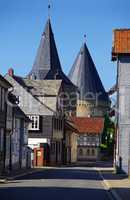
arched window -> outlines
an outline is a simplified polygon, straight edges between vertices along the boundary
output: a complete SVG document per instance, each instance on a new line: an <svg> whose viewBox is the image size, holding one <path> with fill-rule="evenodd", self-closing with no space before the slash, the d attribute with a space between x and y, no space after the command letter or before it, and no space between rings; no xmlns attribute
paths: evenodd
<svg viewBox="0 0 130 200"><path fill-rule="evenodd" d="M91 155L90 154L90 149L87 149L87 156Z"/></svg>
<svg viewBox="0 0 130 200"><path fill-rule="evenodd" d="M94 157L95 153L95 149L92 149L92 154Z"/></svg>
<svg viewBox="0 0 130 200"><path fill-rule="evenodd" d="M79 155L82 156L83 154L83 149L79 149Z"/></svg>

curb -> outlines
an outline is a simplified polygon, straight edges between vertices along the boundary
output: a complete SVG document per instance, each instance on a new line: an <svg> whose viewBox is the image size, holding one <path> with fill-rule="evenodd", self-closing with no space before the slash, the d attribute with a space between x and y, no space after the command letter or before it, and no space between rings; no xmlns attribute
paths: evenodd
<svg viewBox="0 0 130 200"><path fill-rule="evenodd" d="M24 172L20 174L14 175L16 176L7 177L3 179L0 179L0 184L4 184L7 183L7 182L15 179L21 177L31 174L42 171L44 169L38 169L40 170L36 169L38 170L27 171L29 172Z"/></svg>
<svg viewBox="0 0 130 200"><path fill-rule="evenodd" d="M98 170L99 174L101 177L103 181L105 187L108 191L109 192L110 192L112 199L117 200L123 200L117 193L114 189L112 189L109 183L107 183L109 182L105 180L101 172L101 171Z"/></svg>
<svg viewBox="0 0 130 200"><path fill-rule="evenodd" d="M34 170L20 174L10 177L7 177L7 182L9 180L13 180L17 178L21 177L35 173L42 171L44 169L38 169L40 170L37 169L35 170Z"/></svg>

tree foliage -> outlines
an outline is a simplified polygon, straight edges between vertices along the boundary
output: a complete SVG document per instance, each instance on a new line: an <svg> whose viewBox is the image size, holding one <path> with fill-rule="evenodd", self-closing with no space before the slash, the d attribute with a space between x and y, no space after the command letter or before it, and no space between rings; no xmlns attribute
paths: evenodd
<svg viewBox="0 0 130 200"><path fill-rule="evenodd" d="M114 123L108 115L105 115L104 118L105 119L104 124L104 128L102 136L102 144L101 148L103 148L103 144L105 146L105 150L106 148L108 152L111 156L113 154L114 146L114 140L115 130Z"/></svg>

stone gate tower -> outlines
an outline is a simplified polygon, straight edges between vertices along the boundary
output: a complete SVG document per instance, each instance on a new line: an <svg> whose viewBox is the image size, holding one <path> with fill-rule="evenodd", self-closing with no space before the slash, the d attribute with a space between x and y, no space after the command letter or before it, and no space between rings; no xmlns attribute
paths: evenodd
<svg viewBox="0 0 130 200"><path fill-rule="evenodd" d="M109 108L110 101L101 81L99 75L97 71L94 63L87 47L86 43L84 43L81 48L69 74L69 77L72 82L79 88L79 92L80 92L77 105L77 116L80 117L91 117L102 116L106 113Z"/></svg>

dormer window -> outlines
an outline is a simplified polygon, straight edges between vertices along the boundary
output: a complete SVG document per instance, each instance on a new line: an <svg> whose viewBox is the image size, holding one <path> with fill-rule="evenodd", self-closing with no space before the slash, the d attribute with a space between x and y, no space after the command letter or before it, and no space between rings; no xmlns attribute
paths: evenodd
<svg viewBox="0 0 130 200"><path fill-rule="evenodd" d="M38 132L39 128L39 120L40 120L39 116L36 116L32 115L34 116L29 116L29 117L32 122L30 123L29 130L37 130Z"/></svg>

